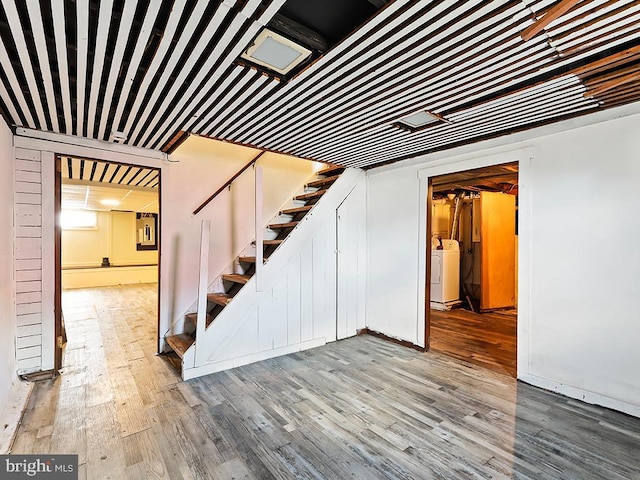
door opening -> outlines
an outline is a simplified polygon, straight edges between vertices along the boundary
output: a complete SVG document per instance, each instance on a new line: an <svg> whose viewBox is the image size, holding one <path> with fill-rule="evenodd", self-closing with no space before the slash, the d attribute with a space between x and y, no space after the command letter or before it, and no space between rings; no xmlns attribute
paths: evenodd
<svg viewBox="0 0 640 480"><path fill-rule="evenodd" d="M494 166L453 173L429 178L429 190L427 198L427 251L426 335L431 349L516 377L517 319L517 226L518 162Z"/></svg>
<svg viewBox="0 0 640 480"><path fill-rule="evenodd" d="M118 292L124 292L130 286L145 284L145 295L154 295L153 302L156 306L156 323L150 330L159 335L159 317L160 199L160 169L120 163L57 155L56 160L55 201L56 226L55 231L55 372L62 367L62 354L67 335L65 320L72 321L87 315L87 303L90 298L96 312L100 311L99 302L117 301Z"/></svg>

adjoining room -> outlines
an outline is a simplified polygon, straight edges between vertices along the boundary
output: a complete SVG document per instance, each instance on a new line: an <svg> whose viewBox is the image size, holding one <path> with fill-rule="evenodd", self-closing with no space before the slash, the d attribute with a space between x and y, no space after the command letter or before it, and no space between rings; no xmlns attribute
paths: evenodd
<svg viewBox="0 0 640 480"><path fill-rule="evenodd" d="M515 377L516 372L517 315L517 232L518 164L515 162L439 176L432 179L433 195L431 202L432 213L431 246L431 297L430 308L431 347L436 351Z"/></svg>

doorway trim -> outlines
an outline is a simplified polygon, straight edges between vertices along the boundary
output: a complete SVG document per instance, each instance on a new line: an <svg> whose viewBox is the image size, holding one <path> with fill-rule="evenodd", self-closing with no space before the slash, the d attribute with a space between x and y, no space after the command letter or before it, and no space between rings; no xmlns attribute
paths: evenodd
<svg viewBox="0 0 640 480"><path fill-rule="evenodd" d="M42 258L49 260L42 262L42 352L40 367L42 371L54 370L55 326L54 309L55 297L55 267L54 263L55 247L55 184L55 155L76 156L109 162L128 163L163 170L168 156L163 153L125 145L118 145L100 141L47 132L40 132L22 128L18 128L13 138L13 148L33 152L39 156L42 166L41 184L42 192Z"/></svg>
<svg viewBox="0 0 640 480"><path fill-rule="evenodd" d="M60 221L63 182L62 175L62 157L69 157L109 164L113 164L121 166L146 168L158 171L158 209L156 233L157 267L157 331L158 345L160 340L160 306L161 252L162 244L161 240L162 216L162 168L158 166L141 165L140 163L129 163L121 161L100 159L84 156L56 153L53 160L55 164L54 195L55 202L54 207L55 216L54 235L55 282L54 297L54 310L55 350L54 361L56 373L62 366L62 346L61 339L63 315L62 308L62 293L63 289L62 282L62 228Z"/></svg>
<svg viewBox="0 0 640 480"><path fill-rule="evenodd" d="M492 155L482 156L475 154L462 155L454 162L449 159L438 160L428 167L418 170L419 187L418 266L418 278L417 333L416 338L425 342L421 345L427 349L430 342L430 309L431 245L429 232L431 225L431 179L436 176L461 172L478 168L488 167L517 161L519 166L518 282L517 330L517 362L518 374L528 371L528 361L529 357L528 344L530 313L530 271L531 231L530 227L532 194L530 184L531 162L534 156L533 146L500 152Z"/></svg>

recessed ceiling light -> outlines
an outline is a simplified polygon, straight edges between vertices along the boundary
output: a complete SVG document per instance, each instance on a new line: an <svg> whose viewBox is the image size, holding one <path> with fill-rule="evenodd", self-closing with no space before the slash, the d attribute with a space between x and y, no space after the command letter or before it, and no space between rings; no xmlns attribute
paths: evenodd
<svg viewBox="0 0 640 480"><path fill-rule="evenodd" d="M282 75L286 75L310 56L312 51L274 32L264 28L252 44L240 57L244 59L274 71Z"/></svg>
<svg viewBox="0 0 640 480"><path fill-rule="evenodd" d="M118 205L121 203L117 200L113 199L103 199L99 202L103 205L107 206L111 206L113 207Z"/></svg>
<svg viewBox="0 0 640 480"><path fill-rule="evenodd" d="M404 130L412 132L443 122L450 123L443 117L429 112L425 110L421 110L404 117L392 125Z"/></svg>
<svg viewBox="0 0 640 480"><path fill-rule="evenodd" d="M414 128L418 128L429 124L438 122L440 120L426 111L420 111L412 114L401 119L400 121L409 125Z"/></svg>

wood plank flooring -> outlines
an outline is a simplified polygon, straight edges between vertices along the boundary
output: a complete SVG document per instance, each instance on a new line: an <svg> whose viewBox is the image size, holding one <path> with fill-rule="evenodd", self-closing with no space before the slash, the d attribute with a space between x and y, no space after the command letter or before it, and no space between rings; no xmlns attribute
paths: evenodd
<svg viewBox="0 0 640 480"><path fill-rule="evenodd" d="M65 306L72 299L76 306L65 310L69 340L65 354L63 374L55 380L37 383L15 443L14 453L79 453L81 479L294 479L582 479L640 479L640 419L565 398L516 382L513 378L435 352L425 354L368 336L356 337L311 350L223 372L183 383L167 359L155 355L155 285L73 291L65 293Z"/></svg>
<svg viewBox="0 0 640 480"><path fill-rule="evenodd" d="M511 315L507 312L477 313L459 308L448 311L431 310L431 341L430 345L432 350L484 367L499 373L503 373L515 378L517 373L516 365L517 357L517 318L514 311Z"/></svg>

